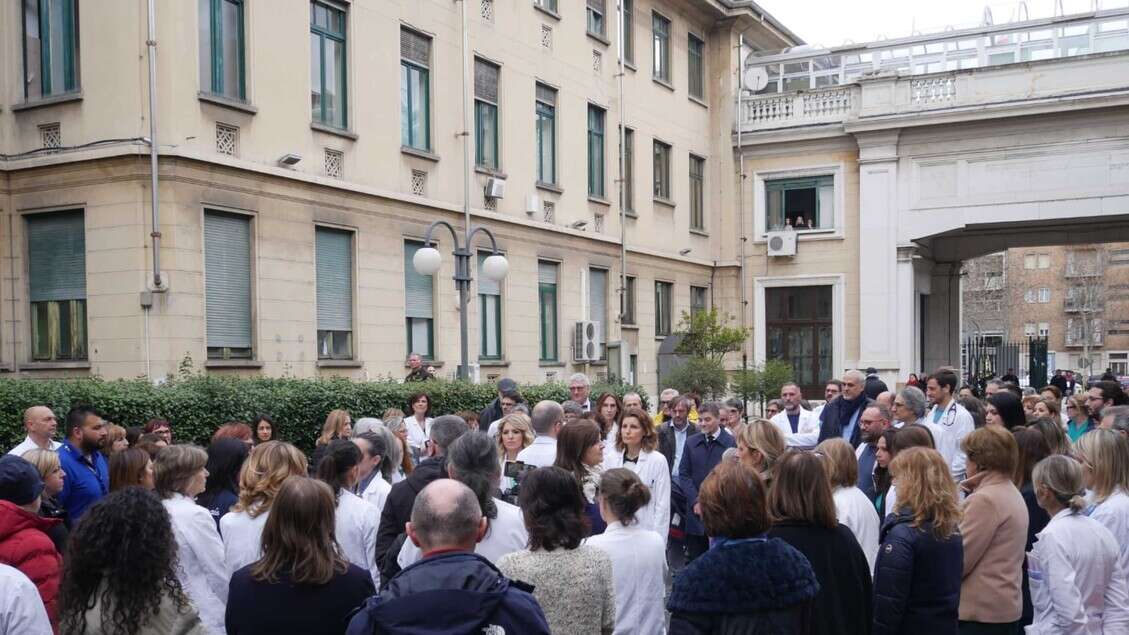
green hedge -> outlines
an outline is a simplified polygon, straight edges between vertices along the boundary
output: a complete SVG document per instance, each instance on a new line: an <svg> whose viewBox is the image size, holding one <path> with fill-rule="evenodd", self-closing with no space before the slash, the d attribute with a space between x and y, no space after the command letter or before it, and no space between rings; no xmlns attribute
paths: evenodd
<svg viewBox="0 0 1129 635"><path fill-rule="evenodd" d="M0 380L0 453L23 440L22 412L30 406L44 404L54 408L61 425L67 410L76 403L91 404L110 421L126 427L143 424L155 416L171 420L177 440L206 443L215 429L229 421L248 421L259 413L267 413L275 420L282 438L306 449L311 448L329 411L339 407L348 410L354 418L379 417L392 406L408 411L406 402L412 393L422 390L432 398L432 412L442 414L465 410L480 411L497 396L495 385L436 380L406 384L393 381L359 382L343 379L244 378L217 376L193 376L156 386L144 380ZM531 403L546 399L562 401L568 398L567 384L560 383L520 386L523 398ZM647 397L639 386L596 384L591 389L592 398L606 391L621 395L631 389Z"/></svg>

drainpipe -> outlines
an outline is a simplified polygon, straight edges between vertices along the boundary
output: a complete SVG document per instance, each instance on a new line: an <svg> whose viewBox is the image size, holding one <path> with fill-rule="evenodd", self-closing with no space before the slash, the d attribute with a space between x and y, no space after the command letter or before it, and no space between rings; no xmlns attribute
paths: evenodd
<svg viewBox="0 0 1129 635"><path fill-rule="evenodd" d="M160 266L160 238L158 188L159 184L158 167L158 154L156 101L157 97L156 92L157 71L156 66L156 38L155 0L148 0L148 24L146 45L148 54L149 95L149 137L151 180L151 230L153 267L152 276L152 291L163 292L166 288L162 280Z"/></svg>
<svg viewBox="0 0 1129 635"><path fill-rule="evenodd" d="M630 371L630 358L624 345L622 327L626 314L627 259L626 244L626 204L625 169L625 113L624 94L625 58L624 33L624 1L619 0L617 10L617 22L619 26L619 32L617 36L618 60L617 91L618 89L619 147L618 176L619 190L620 248L620 284L619 293L620 305L619 322L621 326L620 336L621 344L619 349L621 374Z"/></svg>
<svg viewBox="0 0 1129 635"><path fill-rule="evenodd" d="M735 99L735 119L737 123L738 158L738 190L737 194L740 250L739 257L739 275L741 314L741 327L747 334L747 318L748 308L746 270L748 241L743 192L745 176L743 142L743 127L741 121L741 101L744 88L743 79L743 56L744 40L742 32L739 36L737 73L738 77L738 88ZM742 369L743 375L748 372L748 337L742 345ZM741 395L744 420L747 424L749 414L747 391Z"/></svg>

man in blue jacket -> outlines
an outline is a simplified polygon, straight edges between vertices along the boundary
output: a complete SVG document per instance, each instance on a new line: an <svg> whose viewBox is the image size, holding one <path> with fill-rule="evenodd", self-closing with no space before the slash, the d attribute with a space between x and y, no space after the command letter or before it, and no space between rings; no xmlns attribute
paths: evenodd
<svg viewBox="0 0 1129 635"><path fill-rule="evenodd" d="M708 550L709 544L703 524L698 514L693 511L697 502L699 488L709 474L720 461L726 449L736 447L736 442L730 434L720 428L720 404L716 402L705 402L699 408L698 432L686 440L679 467L677 480L686 500L686 535L685 539L687 560L691 561Z"/></svg>
<svg viewBox="0 0 1129 635"><path fill-rule="evenodd" d="M518 633L535 635L550 634L547 622L539 605L532 595L532 587L506 578L485 558L474 553L474 548L488 529L475 494L465 485L453 479L440 479L429 484L416 496L406 534L422 550L423 559L400 571L379 594L369 599L352 620L347 635L386 635L416 633Z"/></svg>
<svg viewBox="0 0 1129 635"><path fill-rule="evenodd" d="M75 524L88 507L108 493L109 481L107 460L100 450L107 436L107 430L101 416L90 406L76 406L69 411L65 420L66 439L59 451L60 464L65 474L63 488L59 495L59 501L66 511L68 527Z"/></svg>

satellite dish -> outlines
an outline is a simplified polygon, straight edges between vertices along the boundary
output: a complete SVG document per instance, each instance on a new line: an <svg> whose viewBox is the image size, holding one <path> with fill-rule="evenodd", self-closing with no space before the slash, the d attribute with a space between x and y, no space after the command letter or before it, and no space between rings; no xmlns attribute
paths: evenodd
<svg viewBox="0 0 1129 635"><path fill-rule="evenodd" d="M745 89L750 91L757 92L764 89L767 85L768 81L768 75L766 71L763 67L756 66L745 69L743 77Z"/></svg>

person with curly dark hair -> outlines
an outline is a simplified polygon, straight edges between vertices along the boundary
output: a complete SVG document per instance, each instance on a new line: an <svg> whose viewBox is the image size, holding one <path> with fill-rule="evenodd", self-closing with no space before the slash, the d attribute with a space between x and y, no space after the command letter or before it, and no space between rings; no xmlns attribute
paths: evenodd
<svg viewBox="0 0 1129 635"><path fill-rule="evenodd" d="M602 633L610 633L614 630L616 609L611 557L600 549L581 543L588 533L584 496L574 476L563 468L551 466L535 469L524 477L519 497L519 504L529 536L528 549L503 556L497 563L498 569L509 578L534 585L535 598L542 608L552 633L557 635Z"/></svg>
<svg viewBox="0 0 1129 635"><path fill-rule="evenodd" d="M111 493L92 506L71 534L72 540L60 590L60 610L61 632L78 635L90 634L131 635L138 633L175 633L187 635L207 635L206 630L178 581L175 569L177 546L169 515L159 499L152 493L140 487L129 487Z"/></svg>

